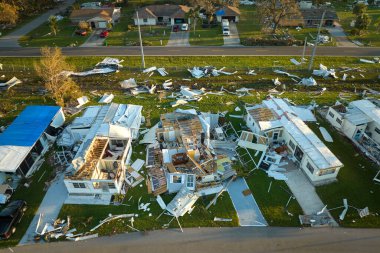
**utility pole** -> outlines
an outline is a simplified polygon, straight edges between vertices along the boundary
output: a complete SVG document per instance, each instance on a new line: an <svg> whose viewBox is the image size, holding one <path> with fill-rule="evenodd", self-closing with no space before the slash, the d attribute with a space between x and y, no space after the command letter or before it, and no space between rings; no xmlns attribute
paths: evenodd
<svg viewBox="0 0 380 253"><path fill-rule="evenodd" d="M307 42L307 37L305 37L303 50L301 62L302 63L306 62L305 61L305 54Z"/></svg>
<svg viewBox="0 0 380 253"><path fill-rule="evenodd" d="M309 65L308 70L310 71L313 65L313 63L317 47L318 43L318 40L320 36L320 31L323 24L323 22L326 11L324 11L321 18L319 28L318 26L318 31L317 36L315 42L314 48L313 49L312 54Z"/></svg>
<svg viewBox="0 0 380 253"><path fill-rule="evenodd" d="M143 47L142 41L141 32L140 26L139 19L138 11L136 10L137 21L138 27L139 38L140 44L141 55L142 61L142 68L145 69L145 61Z"/></svg>

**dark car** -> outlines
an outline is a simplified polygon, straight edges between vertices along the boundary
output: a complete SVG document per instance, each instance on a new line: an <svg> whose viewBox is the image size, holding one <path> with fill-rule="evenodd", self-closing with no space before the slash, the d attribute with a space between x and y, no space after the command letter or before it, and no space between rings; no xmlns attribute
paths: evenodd
<svg viewBox="0 0 380 253"><path fill-rule="evenodd" d="M109 33L109 31L105 30L101 32L99 36L101 37L99 38L104 38L108 37Z"/></svg>
<svg viewBox="0 0 380 253"><path fill-rule="evenodd" d="M87 31L82 29L79 29L75 31L75 34L82 36L86 36L87 35Z"/></svg>
<svg viewBox="0 0 380 253"><path fill-rule="evenodd" d="M21 219L23 215L27 208L26 203L25 201L21 200L15 200L11 202L0 212L0 239L8 239L14 232L15 234L16 229L15 225L20 222Z"/></svg>
<svg viewBox="0 0 380 253"><path fill-rule="evenodd" d="M178 25L174 25L173 28L173 32L178 32L180 28L180 26Z"/></svg>

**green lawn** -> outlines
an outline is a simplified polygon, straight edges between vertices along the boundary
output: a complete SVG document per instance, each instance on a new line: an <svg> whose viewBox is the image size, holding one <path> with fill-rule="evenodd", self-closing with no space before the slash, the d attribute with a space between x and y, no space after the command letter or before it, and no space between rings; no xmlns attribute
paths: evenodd
<svg viewBox="0 0 380 253"><path fill-rule="evenodd" d="M244 40L248 38L255 37L260 37L264 35L261 31L261 25L257 15L257 11L255 6L240 6L241 15L238 24L237 22L237 26L241 42L244 44Z"/></svg>
<svg viewBox="0 0 380 253"><path fill-rule="evenodd" d="M28 208L23 217L21 221L16 227L16 233L9 239L0 241L0 248L5 247L16 246L26 231L36 212L45 194L44 187L46 182L52 180L54 175L53 172L53 167L48 164L48 162L44 162L40 169L29 179L27 181L23 180L21 185L17 188L15 192L12 196L11 200L24 200L27 202ZM28 182L30 186L27 188L22 184ZM47 158L50 153L45 156Z"/></svg>
<svg viewBox="0 0 380 253"><path fill-rule="evenodd" d="M333 143L325 142L326 146L331 150L344 165L338 175L338 181L334 183L325 186L321 186L316 188L318 194L324 203L328 205L328 208L335 208L343 205L343 198L347 198L349 204L357 208L363 208L368 206L370 211L371 215L361 219L355 209L351 208L350 209L341 225L349 227L380 227L380 217L375 214L380 213L380 185L374 183L373 179L378 169L378 167L365 158L363 154L359 153L350 141L341 135L323 118L319 116L318 121L321 125L309 124L311 128L318 136L322 141L323 139L319 130L319 126L323 126L328 130L334 141ZM331 211L337 221L342 209Z"/></svg>
<svg viewBox="0 0 380 253"><path fill-rule="evenodd" d="M64 19L58 22L58 33L54 36L51 32L48 22L47 22L40 26L35 29L19 40L20 45L23 46L28 47L57 46L61 47L70 46L74 45L77 46L81 45L89 36L80 36L75 34L76 26L73 26L68 18L64 18Z"/></svg>
<svg viewBox="0 0 380 253"><path fill-rule="evenodd" d="M198 21L196 25L196 30L194 34L194 32L193 25L190 26L190 36L189 41L192 46L220 46L224 44L223 36L222 33L222 29L220 25L210 28L202 28L202 26L201 21Z"/></svg>
<svg viewBox="0 0 380 253"><path fill-rule="evenodd" d="M354 36L349 32L353 29L350 25L352 20L355 20L355 15L351 13L353 12L351 11L341 11L337 12L338 15L342 26L348 36L348 38L352 40L356 40L362 43L366 46L380 46L380 31L376 31L375 24L378 21L380 21L380 8L373 8L375 9L370 9L366 12L370 15L372 21L369 27L368 31L364 31L362 35L358 36Z"/></svg>

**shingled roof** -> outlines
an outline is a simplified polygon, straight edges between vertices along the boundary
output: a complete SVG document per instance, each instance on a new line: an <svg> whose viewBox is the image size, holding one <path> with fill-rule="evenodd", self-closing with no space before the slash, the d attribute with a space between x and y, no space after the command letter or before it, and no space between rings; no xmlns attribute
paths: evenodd
<svg viewBox="0 0 380 253"><path fill-rule="evenodd" d="M70 16L70 19L77 19L86 20L97 17L100 17L107 20L112 20L112 17L114 10L113 8L109 8L105 9L83 9L73 10Z"/></svg>
<svg viewBox="0 0 380 253"><path fill-rule="evenodd" d="M165 4L163 5L151 5L143 7L139 9L138 10L139 18L154 18L161 17L180 18L185 18L186 13L190 11L190 7L183 5L179 5ZM136 13L135 15L134 13L133 18L137 18Z"/></svg>

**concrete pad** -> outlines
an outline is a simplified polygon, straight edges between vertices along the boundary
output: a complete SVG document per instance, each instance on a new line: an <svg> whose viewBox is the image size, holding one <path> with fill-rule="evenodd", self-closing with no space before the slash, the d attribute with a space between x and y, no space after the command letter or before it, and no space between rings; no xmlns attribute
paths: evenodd
<svg viewBox="0 0 380 253"><path fill-rule="evenodd" d="M174 32L172 31L170 35L170 37L167 44L168 47L185 47L190 46L189 39L189 31L182 31Z"/></svg>
<svg viewBox="0 0 380 253"><path fill-rule="evenodd" d="M357 45L348 39L343 29L339 23L335 23L335 27L328 27L327 29L332 37L336 39L337 45L339 47L358 47Z"/></svg>
<svg viewBox="0 0 380 253"><path fill-rule="evenodd" d="M323 207L325 206L317 194L315 188L302 172L303 171L297 170L293 170L295 171L290 171L285 174L288 178L286 182L293 194L296 198L302 209L305 215L309 215L314 214L322 210Z"/></svg>
<svg viewBox="0 0 380 253"><path fill-rule="evenodd" d="M239 226L266 226L268 225L259 208L252 194L244 196L243 192L249 188L244 178L237 178L236 180L231 182L227 189L233 203L235 209L239 218Z"/></svg>
<svg viewBox="0 0 380 253"><path fill-rule="evenodd" d="M41 203L33 219L26 232L22 238L19 243L21 245L34 243L35 231L39 218L41 212L43 216L40 223L39 231L40 233L44 225L48 222L54 221L58 216L62 206L64 202L67 197L68 193L63 181L64 179L64 173L57 175L55 181L51 185L46 193L44 198Z"/></svg>
<svg viewBox="0 0 380 253"><path fill-rule="evenodd" d="M241 46L240 41L240 40L237 27L235 23L230 22L229 26L230 32L230 36L223 36L224 42L224 46Z"/></svg>
<svg viewBox="0 0 380 253"><path fill-rule="evenodd" d="M82 47L100 47L104 45L105 38L100 38L100 36L99 36L101 32L99 29L98 31L94 31L90 36L81 46Z"/></svg>

